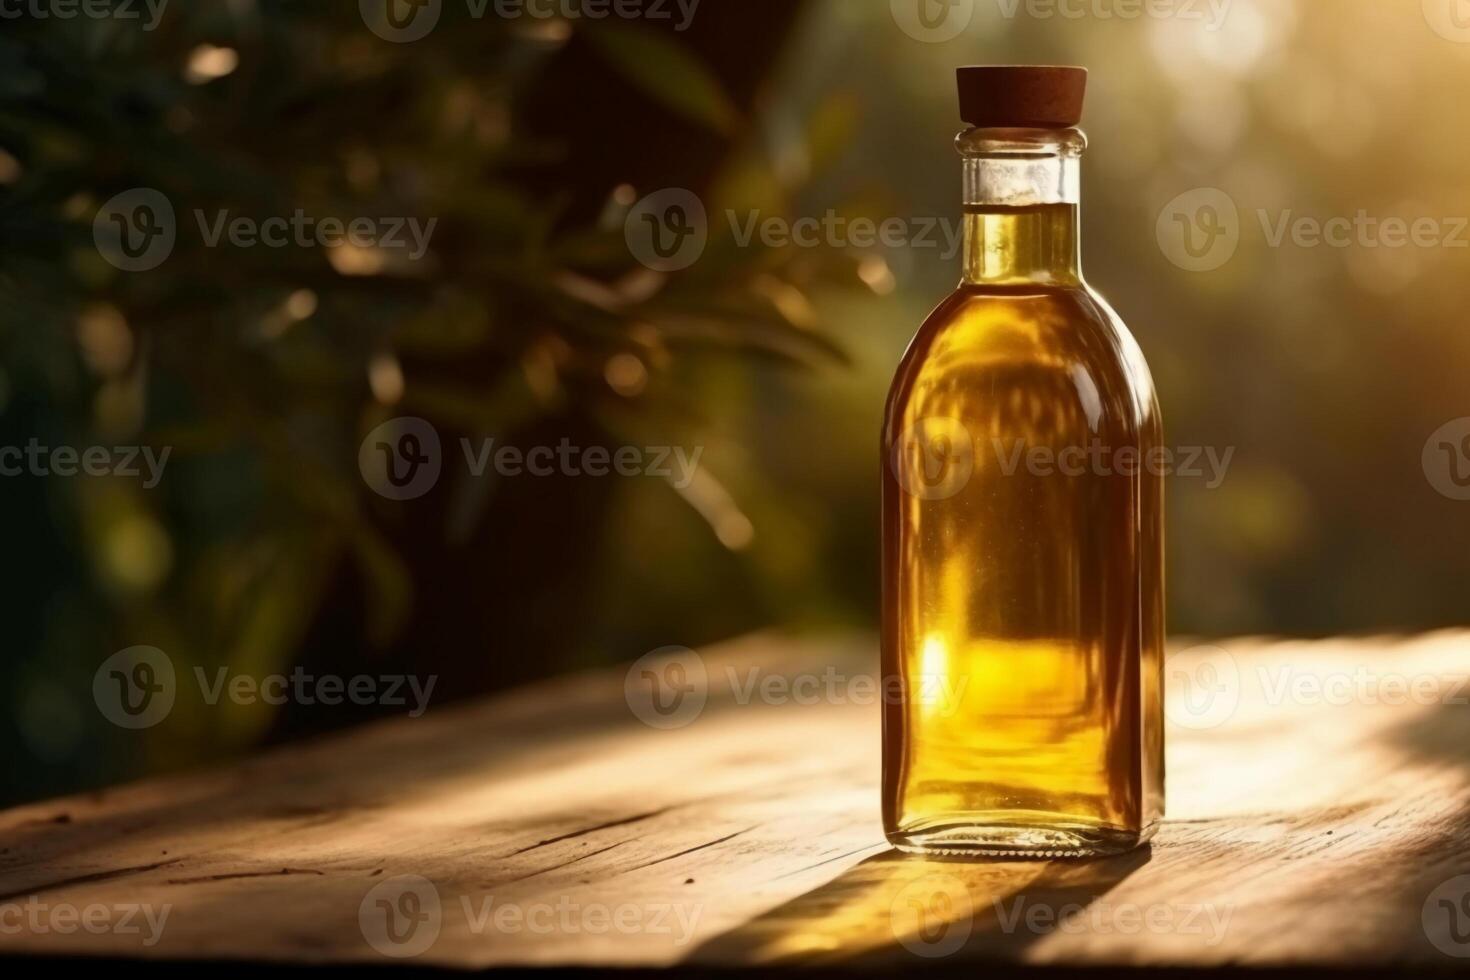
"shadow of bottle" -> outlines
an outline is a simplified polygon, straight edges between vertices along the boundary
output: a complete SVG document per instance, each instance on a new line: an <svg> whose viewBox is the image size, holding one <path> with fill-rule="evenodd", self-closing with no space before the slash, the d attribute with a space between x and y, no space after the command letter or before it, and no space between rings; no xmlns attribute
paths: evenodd
<svg viewBox="0 0 1470 980"><path fill-rule="evenodd" d="M862 861L837 878L701 945L689 959L695 963L760 963L776 965L818 965L840 962L882 965L959 956L963 959L1012 962L1022 959L1027 948L1091 906L1151 860L1149 847L1112 858L1087 861L969 861L916 858L889 851Z"/></svg>

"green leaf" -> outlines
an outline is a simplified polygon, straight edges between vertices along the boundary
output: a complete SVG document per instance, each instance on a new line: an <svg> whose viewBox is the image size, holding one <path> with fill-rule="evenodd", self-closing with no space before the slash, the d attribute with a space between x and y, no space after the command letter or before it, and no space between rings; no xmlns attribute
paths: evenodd
<svg viewBox="0 0 1470 980"><path fill-rule="evenodd" d="M724 135L733 132L740 113L718 79L681 45L651 29L626 25L600 24L585 32L585 36L610 64L647 94L687 118Z"/></svg>

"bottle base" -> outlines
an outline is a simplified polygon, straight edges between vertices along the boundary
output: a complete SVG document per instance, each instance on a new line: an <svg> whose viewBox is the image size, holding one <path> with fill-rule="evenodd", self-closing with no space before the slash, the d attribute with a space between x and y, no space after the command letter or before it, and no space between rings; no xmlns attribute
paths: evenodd
<svg viewBox="0 0 1470 980"><path fill-rule="evenodd" d="M1036 813L1034 820L1013 814L999 815L965 814L941 820L926 821L923 826L888 833L888 841L902 853L927 857L1048 859L1053 858L1087 858L1113 856L1129 852L1148 842L1157 830L1157 823L1136 831L1083 823Z"/></svg>

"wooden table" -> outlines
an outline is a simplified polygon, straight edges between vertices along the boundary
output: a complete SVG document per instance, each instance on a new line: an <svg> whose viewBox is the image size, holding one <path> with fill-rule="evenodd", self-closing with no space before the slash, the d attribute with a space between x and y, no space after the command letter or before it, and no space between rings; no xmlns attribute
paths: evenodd
<svg viewBox="0 0 1470 980"><path fill-rule="evenodd" d="M1357 966L1470 967L1470 876L1470 820L1470 636L1444 632L1419 638L1301 642L1233 641L1171 654L1167 822L1148 851L1089 862L926 861L898 856L884 845L878 819L878 709L867 681L877 662L873 640L757 636L699 652L709 682L703 710L644 723L629 709L623 669L556 680L474 705L434 711L272 753L226 771L176 776L0 813L0 949L12 953L203 961L491 965L853 964L900 969L971 964ZM67 915L93 915L99 931L62 930ZM112 927L133 906L134 932ZM783 694L778 678L807 677Z"/></svg>

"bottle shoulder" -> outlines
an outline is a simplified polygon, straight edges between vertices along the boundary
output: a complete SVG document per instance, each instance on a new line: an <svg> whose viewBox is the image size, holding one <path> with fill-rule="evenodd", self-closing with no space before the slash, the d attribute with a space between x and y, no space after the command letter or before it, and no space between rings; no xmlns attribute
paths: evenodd
<svg viewBox="0 0 1470 980"><path fill-rule="evenodd" d="M920 332L948 329L970 317L981 316L998 326L1023 327L1031 320L1038 326L1060 333L1066 331L1085 337L1089 327L1108 332L1126 332L1127 328L1123 320L1096 289L1083 280L1072 283L1046 284L984 285L961 284L939 303L921 325ZM1039 335L1038 339L1050 339L1049 335Z"/></svg>
<svg viewBox="0 0 1470 980"><path fill-rule="evenodd" d="M1048 390L1066 397L1079 392L1083 400L1104 402L1131 417L1136 425L1157 424L1158 410L1152 378L1141 350L1121 318L1098 292L1084 282L1061 284L1030 284L1011 286L961 285L935 307L919 328L899 366L889 397L889 414L906 414L951 390L984 391L991 398L1026 397Z"/></svg>

